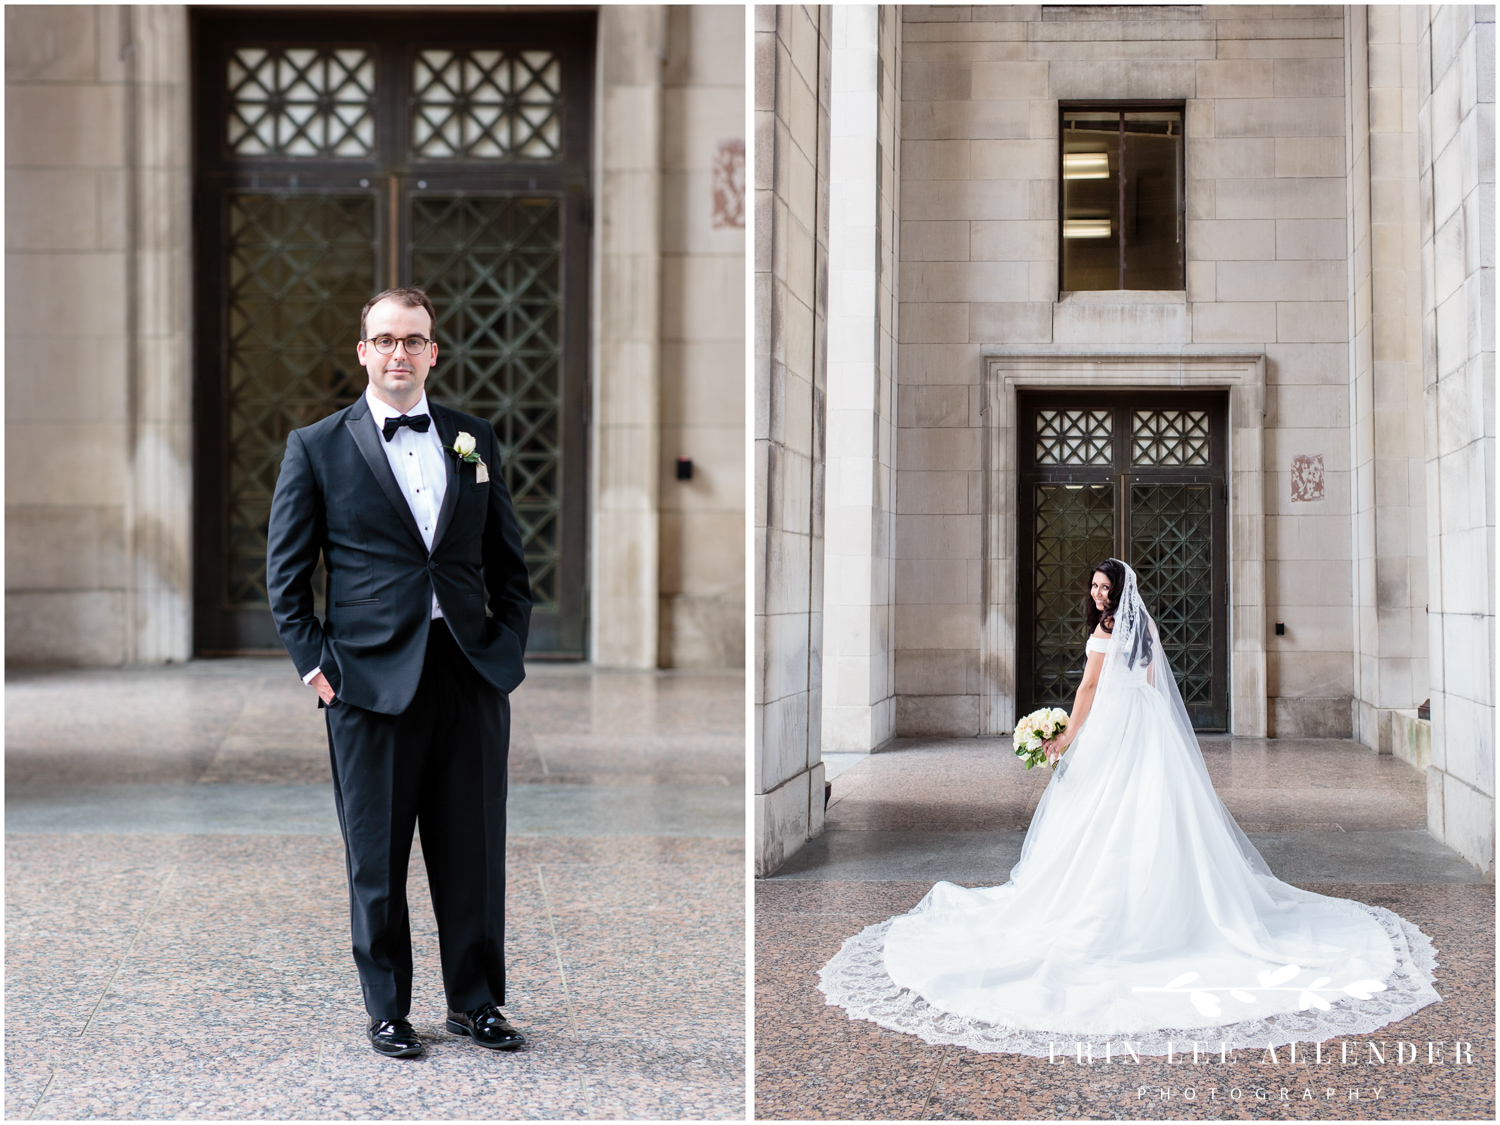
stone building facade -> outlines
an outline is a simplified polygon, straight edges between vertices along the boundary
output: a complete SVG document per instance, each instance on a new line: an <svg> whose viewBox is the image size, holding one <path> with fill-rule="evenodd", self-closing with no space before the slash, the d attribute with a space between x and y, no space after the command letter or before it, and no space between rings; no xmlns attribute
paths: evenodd
<svg viewBox="0 0 1500 1125"><path fill-rule="evenodd" d="M1426 772L1430 831L1486 872L1494 860L1494 9L1457 6L911 6L759 8L756 26L757 821L759 870L766 874L821 829L823 750L876 750L892 736L1001 736L1022 709L1061 693L1080 644L1068 597L1093 556L1121 552L1163 586L1150 592L1181 649L1174 659L1199 727L1243 736L1353 738Z"/></svg>
<svg viewBox="0 0 1500 1125"><path fill-rule="evenodd" d="M226 9L14 5L6 10L7 342L18 359L7 366L7 657L11 662L109 664L184 660L208 650L267 648L254 582L255 541L284 432L352 399L363 382L348 382L362 298L396 280L421 282L422 259L453 249L461 222L440 228L441 212L493 227L462 247L472 269L513 270L520 251L492 249L511 213L530 205L566 214L550 248L560 256L507 295L507 326L535 312L549 341L526 389L512 381L484 399L482 350L523 350L520 329L494 329L487 343L444 326L480 320L479 285L437 265L440 355L435 378L470 364L433 393L477 414L484 400L526 464L542 466L511 490L532 488L538 589L555 563L556 654L621 667L739 666L744 654L744 10L738 6L470 9L441 18L421 9L340 9L341 27L320 27L307 9L262 9L238 24ZM263 290L285 284L303 305L262 301L266 323L304 315L315 340L285 335L259 350L214 327L251 306L241 270L253 251L266 261L300 238L301 259L283 253L284 274L262 270ZM504 127L533 128L530 139L505 141L491 117L423 128L461 104L501 106L525 74L524 112ZM440 18L461 21L403 77L371 55ZM227 371L248 355L266 381L298 373L255 418ZM202 210L225 176L229 235L210 240ZM335 235L316 193L339 199L358 237ZM561 436L533 418L531 394L570 414ZM222 635L205 633L205 614L227 600L240 623ZM409 123L378 109L391 90L407 91L415 108ZM251 592L223 590L239 548ZM462 156L448 190L418 178ZM344 160L383 163L379 175L339 170ZM550 539L549 519L573 529L565 548ZM277 98L304 106L256 117ZM312 352L302 368L270 355ZM282 76L300 66L313 94ZM566 186L552 171L563 159L573 171ZM321 95L339 103L332 115L314 107ZM679 457L692 460L692 477L679 480ZM339 254L356 264L333 279ZM409 148L390 158L398 133Z"/></svg>

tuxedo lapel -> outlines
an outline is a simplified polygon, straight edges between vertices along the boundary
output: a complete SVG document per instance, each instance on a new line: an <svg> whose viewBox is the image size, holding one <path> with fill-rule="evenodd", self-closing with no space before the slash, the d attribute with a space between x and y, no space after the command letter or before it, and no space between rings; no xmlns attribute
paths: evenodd
<svg viewBox="0 0 1500 1125"><path fill-rule="evenodd" d="M444 459L447 481L443 501L433 539L433 551L435 552L451 520L457 505L460 483L460 461L457 455L448 451L453 447L457 434L457 423L448 410L433 403L429 400L429 409L444 448Z"/></svg>
<svg viewBox="0 0 1500 1125"><path fill-rule="evenodd" d="M351 409L345 424L365 461L403 526L407 529L426 554L426 547L409 506L397 483L385 453L380 444L382 437L375 427L366 399L362 395Z"/></svg>

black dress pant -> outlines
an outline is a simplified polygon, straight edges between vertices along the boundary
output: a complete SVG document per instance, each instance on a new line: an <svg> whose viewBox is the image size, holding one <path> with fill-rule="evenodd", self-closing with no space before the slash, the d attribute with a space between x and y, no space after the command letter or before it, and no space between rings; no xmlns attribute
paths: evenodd
<svg viewBox="0 0 1500 1125"><path fill-rule="evenodd" d="M450 1009L467 1012L488 1002L504 1004L504 874L509 722L508 698L476 673L441 617L432 621L419 687L407 711L395 716L374 713L336 699L326 710L337 809L346 849L354 953L368 1014L377 1021L407 1017L413 972L406 881L414 827L419 826L438 929L444 987Z"/></svg>

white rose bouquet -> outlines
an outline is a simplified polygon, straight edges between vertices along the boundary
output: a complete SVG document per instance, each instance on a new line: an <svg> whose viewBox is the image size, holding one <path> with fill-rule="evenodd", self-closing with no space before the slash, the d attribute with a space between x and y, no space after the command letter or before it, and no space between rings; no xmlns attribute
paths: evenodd
<svg viewBox="0 0 1500 1125"><path fill-rule="evenodd" d="M1037 765L1048 764L1042 743L1057 737L1066 729L1069 719L1068 713L1060 708L1044 708L1033 712L1016 723L1013 739L1016 755L1024 761L1028 770Z"/></svg>

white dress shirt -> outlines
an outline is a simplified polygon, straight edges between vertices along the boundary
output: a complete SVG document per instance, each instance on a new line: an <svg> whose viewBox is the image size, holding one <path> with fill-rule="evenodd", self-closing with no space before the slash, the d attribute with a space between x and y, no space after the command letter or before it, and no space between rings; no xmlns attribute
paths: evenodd
<svg viewBox="0 0 1500 1125"><path fill-rule="evenodd" d="M385 441L383 431L386 420L401 415L367 388L365 397L370 410L370 417L398 485L413 515L426 547L431 553L436 527L446 490L446 463L440 435L434 421L425 433L420 433L407 426L400 427L390 441ZM416 404L406 413L411 416L431 414L425 390ZM432 599L431 618L436 619L443 616L435 592ZM320 665L303 678L308 684L321 670Z"/></svg>
<svg viewBox="0 0 1500 1125"><path fill-rule="evenodd" d="M406 426L399 428L389 442L384 440L383 429L386 421L402 414L367 389L366 396L375 429L381 433L381 443L396 480L410 508L427 549L431 552L436 525L446 489L446 466L440 437L434 423L422 434ZM406 413L411 416L431 414L425 390L418 402ZM432 617L443 616L434 594Z"/></svg>

